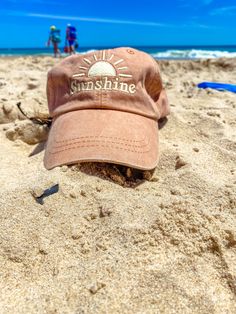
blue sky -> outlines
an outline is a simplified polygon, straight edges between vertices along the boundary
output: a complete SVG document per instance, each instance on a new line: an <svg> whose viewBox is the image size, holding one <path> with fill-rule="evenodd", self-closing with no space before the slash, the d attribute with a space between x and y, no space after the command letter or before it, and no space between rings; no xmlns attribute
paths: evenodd
<svg viewBox="0 0 236 314"><path fill-rule="evenodd" d="M236 0L175 0L171 1L147 0L108 0L96 1L90 0L79 1L73 0L62 1L50 0L1 0L0 13L0 47L44 47L47 40L50 25L55 25L62 30L64 42L64 33L67 23L71 23L77 27L79 35L79 42L82 47L95 46L134 46L177 45L236 45Z"/></svg>

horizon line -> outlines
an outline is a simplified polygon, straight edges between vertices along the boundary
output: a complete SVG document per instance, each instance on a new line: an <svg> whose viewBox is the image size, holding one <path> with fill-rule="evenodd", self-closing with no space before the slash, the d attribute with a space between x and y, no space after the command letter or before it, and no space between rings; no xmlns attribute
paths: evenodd
<svg viewBox="0 0 236 314"><path fill-rule="evenodd" d="M90 45L80 46L78 50L82 49L91 48L114 48L118 47L143 48L153 48L172 47L220 47L236 47L236 43L234 44L222 44L218 43L220 44L213 44L209 45L203 44L172 44L148 45L97 45L99 46ZM39 47L0 47L0 49L46 49L50 50L52 48L50 47L46 47L43 46Z"/></svg>

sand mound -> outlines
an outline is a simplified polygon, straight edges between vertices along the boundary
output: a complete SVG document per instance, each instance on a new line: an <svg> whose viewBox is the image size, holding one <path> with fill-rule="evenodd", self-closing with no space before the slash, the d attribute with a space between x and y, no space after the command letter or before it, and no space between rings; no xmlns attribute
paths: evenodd
<svg viewBox="0 0 236 314"><path fill-rule="evenodd" d="M94 164L83 164L70 167L65 166L48 171L43 168L43 141L47 135L47 129L28 120L18 121L19 117L8 118L4 112L0 134L1 145L0 236L0 262L1 268L0 293L0 313L214 313L236 313L236 149L235 94L210 90L198 90L195 85L204 80L236 83L235 60L221 60L212 61L163 61L161 65L172 112L167 123L160 129L160 141L161 155L160 162L152 177L146 174L142 178L139 173L112 165ZM0 70L6 66L15 70L11 74L4 72L5 85L0 89L1 104L22 102L23 109L32 115L46 115L46 103L45 94L46 72L56 61L49 58L17 58L0 61ZM36 86L29 85L30 78L36 78Z"/></svg>
<svg viewBox="0 0 236 314"><path fill-rule="evenodd" d="M11 141L20 140L26 143L31 145L39 143L47 140L48 132L48 128L46 125L42 125L36 124L32 122L29 120L25 120L23 121L17 121L13 124L11 124L7 127L8 126L4 127L6 137Z"/></svg>

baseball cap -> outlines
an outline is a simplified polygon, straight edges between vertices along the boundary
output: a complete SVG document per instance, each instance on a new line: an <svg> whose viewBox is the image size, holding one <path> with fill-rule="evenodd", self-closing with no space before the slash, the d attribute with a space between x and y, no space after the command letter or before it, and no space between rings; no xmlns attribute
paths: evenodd
<svg viewBox="0 0 236 314"><path fill-rule="evenodd" d="M163 87L158 64L151 56L141 51L131 48L123 47L113 49L101 50L83 54L79 54L68 57L59 63L48 72L47 89L47 96L50 115L53 119L45 151L44 164L47 169L51 169L57 166L73 164L83 162L107 162L144 170L151 170L157 166L159 155L158 126L157 120L169 114L169 106L166 93Z"/></svg>

